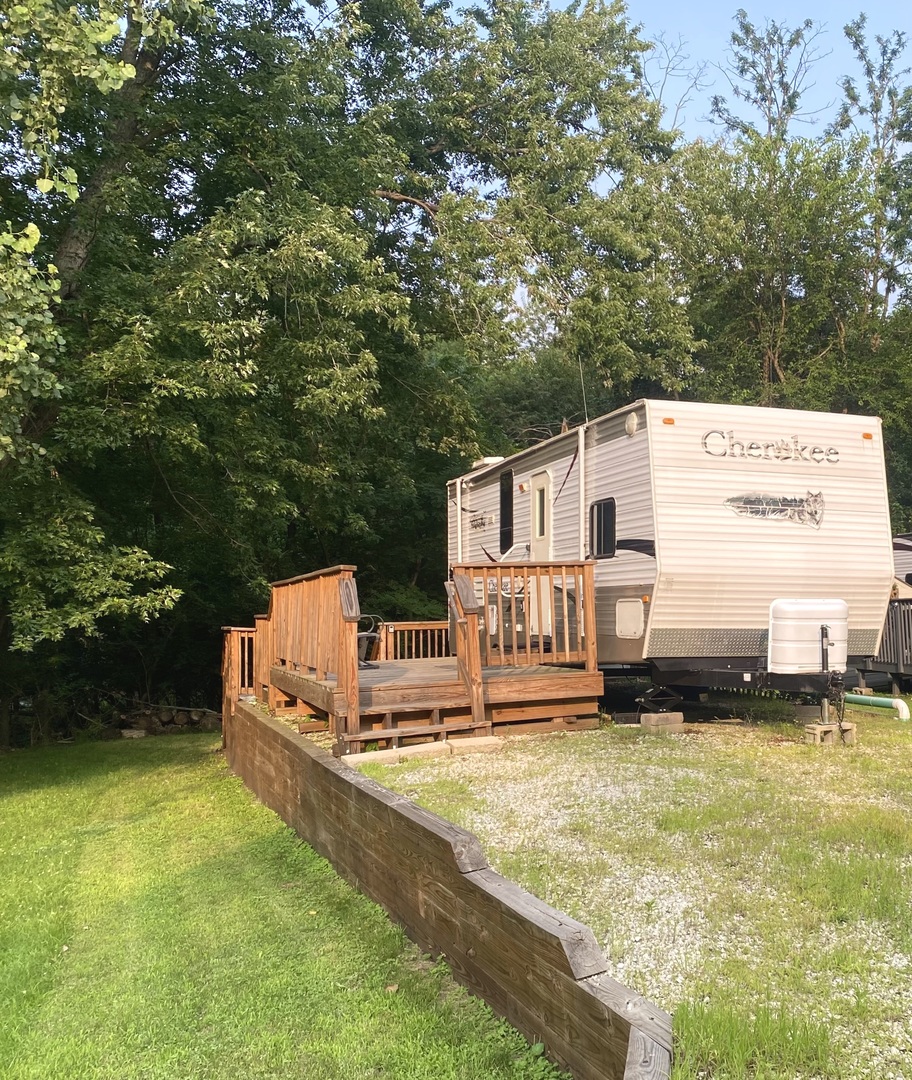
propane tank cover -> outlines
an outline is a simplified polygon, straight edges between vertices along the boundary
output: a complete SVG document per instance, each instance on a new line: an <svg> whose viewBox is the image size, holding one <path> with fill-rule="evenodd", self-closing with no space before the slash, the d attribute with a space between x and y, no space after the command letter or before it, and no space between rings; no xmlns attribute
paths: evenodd
<svg viewBox="0 0 912 1080"><path fill-rule="evenodd" d="M783 674L813 674L823 671L822 626L827 628L827 659L829 671L842 672L846 671L848 656L848 605L844 600L832 598L808 599L779 598L771 602L769 620L768 671Z"/></svg>

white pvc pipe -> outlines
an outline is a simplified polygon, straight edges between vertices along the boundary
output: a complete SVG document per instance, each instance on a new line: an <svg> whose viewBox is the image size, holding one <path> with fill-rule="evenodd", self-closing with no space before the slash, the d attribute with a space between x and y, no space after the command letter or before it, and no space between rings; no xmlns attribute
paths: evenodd
<svg viewBox="0 0 912 1080"><path fill-rule="evenodd" d="M578 530L579 536L578 557L582 562L586 557L586 522L585 451L586 425L581 425L578 431L578 448L579 488L578 515Z"/></svg>
<svg viewBox="0 0 912 1080"><path fill-rule="evenodd" d="M463 542L462 519L462 490L463 482L461 477L456 479L456 520L457 528L456 563L461 564L463 560Z"/></svg>

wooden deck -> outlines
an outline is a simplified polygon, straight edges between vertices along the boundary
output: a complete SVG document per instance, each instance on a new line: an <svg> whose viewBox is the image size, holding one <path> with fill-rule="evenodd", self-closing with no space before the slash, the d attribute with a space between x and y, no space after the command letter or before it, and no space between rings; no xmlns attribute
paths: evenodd
<svg viewBox="0 0 912 1080"><path fill-rule="evenodd" d="M484 720L473 718L469 693L459 676L456 657L376 662L359 670L359 732L342 734L341 741L346 744L374 741L394 745L418 739L444 738L470 734L515 733L519 730L541 730L543 722L553 727L592 727L597 723L597 700L602 691L602 676L575 668L540 665L525 667L489 668L481 670ZM348 715L344 691L333 674L321 680L281 667L271 669L271 683L291 699L294 711L315 712L344 721Z"/></svg>
<svg viewBox="0 0 912 1080"><path fill-rule="evenodd" d="M255 628L225 628L224 709L231 710L239 697L255 698L275 712L299 713L310 731L323 726L333 734L336 754L358 752L367 743L396 746L407 742L595 726L603 682L595 659L595 635L585 635L585 611L594 611L591 563L458 568L448 592L453 622L398 624L397 658L359 663L358 604L352 566L338 567L274 584L269 614L256 617ZM376 650L378 656L391 655L388 643ZM431 657L421 638L435 641ZM455 641L449 642L450 625L456 630Z"/></svg>

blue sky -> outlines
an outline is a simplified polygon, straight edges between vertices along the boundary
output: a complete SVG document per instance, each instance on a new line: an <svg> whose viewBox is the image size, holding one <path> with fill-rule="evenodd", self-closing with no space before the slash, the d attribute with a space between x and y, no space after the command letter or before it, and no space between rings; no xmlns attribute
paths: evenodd
<svg viewBox="0 0 912 1080"><path fill-rule="evenodd" d="M754 25L761 29L769 20L786 23L792 29L808 18L825 30L816 43L817 50L824 55L814 67L810 81L816 85L806 93L806 99L814 109L823 109L840 98L838 79L847 73L860 81L860 70L841 29L863 10L859 0L792 0L765 0L757 6L745 0L692 0L688 3L672 0L628 0L628 13L631 23L642 25L642 36L650 40L663 33L669 43L683 39L691 64L705 63L708 67L706 78L713 86L698 94L686 108L682 126L687 137L715 137L719 129L700 119L709 112L709 101L714 92L731 97L726 79L718 67L724 64L737 8L743 6ZM868 9L867 37L876 50L875 34L886 36L896 29L912 36L912 9L897 4L891 12L884 3ZM681 82L669 88L666 98L673 102L685 88ZM907 46L903 66L912 65L912 47ZM832 110L821 115L816 128L821 128L832 114ZM816 129L807 127L808 135ZM904 82L912 82L911 75Z"/></svg>

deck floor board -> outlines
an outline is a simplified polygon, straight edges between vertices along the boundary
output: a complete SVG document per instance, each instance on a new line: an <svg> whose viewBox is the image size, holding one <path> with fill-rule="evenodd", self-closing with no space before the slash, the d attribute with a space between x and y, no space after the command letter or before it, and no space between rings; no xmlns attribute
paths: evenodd
<svg viewBox="0 0 912 1080"><path fill-rule="evenodd" d="M362 693L380 689L386 690L398 687L410 687L461 686L455 657L446 658L372 661L369 667L359 668L359 687ZM533 665L483 668L482 677L484 684L506 679L551 678L572 678L587 674L580 669L553 665ZM324 680L318 680L300 671L284 668L279 670L323 689L334 691L337 685L336 676L329 672Z"/></svg>

